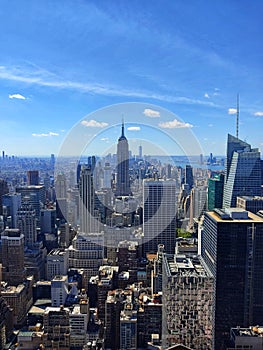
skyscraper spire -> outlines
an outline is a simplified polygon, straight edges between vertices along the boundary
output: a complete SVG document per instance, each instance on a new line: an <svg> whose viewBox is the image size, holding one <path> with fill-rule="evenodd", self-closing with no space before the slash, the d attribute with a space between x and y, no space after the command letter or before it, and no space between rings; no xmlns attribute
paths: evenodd
<svg viewBox="0 0 263 350"><path fill-rule="evenodd" d="M239 94L237 94L237 102L236 117L236 138L238 138L239 134Z"/></svg>
<svg viewBox="0 0 263 350"><path fill-rule="evenodd" d="M129 196L131 193L130 187L129 170L129 151L128 142L124 134L124 120L122 117L122 130L121 135L118 140L117 149L117 173L116 194L118 196Z"/></svg>
<svg viewBox="0 0 263 350"><path fill-rule="evenodd" d="M122 116L122 132L121 136L124 137L125 137L124 132L124 119Z"/></svg>

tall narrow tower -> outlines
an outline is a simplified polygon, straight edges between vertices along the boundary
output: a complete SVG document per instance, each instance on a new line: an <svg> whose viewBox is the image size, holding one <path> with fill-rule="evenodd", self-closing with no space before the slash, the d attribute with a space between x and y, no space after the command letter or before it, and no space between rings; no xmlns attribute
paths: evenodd
<svg viewBox="0 0 263 350"><path fill-rule="evenodd" d="M252 149L251 145L231 135L228 135L227 148L227 153L223 199L223 208L234 207L236 206L236 200L237 196L247 195L248 196L261 196L261 169L260 152L258 148Z"/></svg>
<svg viewBox="0 0 263 350"><path fill-rule="evenodd" d="M89 233L94 232L93 222L94 218L94 194L93 175L91 167L88 165L82 165L80 173L80 225L81 231L85 233Z"/></svg>
<svg viewBox="0 0 263 350"><path fill-rule="evenodd" d="M116 195L119 196L127 196L131 194L130 186L129 173L129 150L128 143L127 139L124 134L124 122L122 122L122 133L118 140L117 149L117 176Z"/></svg>

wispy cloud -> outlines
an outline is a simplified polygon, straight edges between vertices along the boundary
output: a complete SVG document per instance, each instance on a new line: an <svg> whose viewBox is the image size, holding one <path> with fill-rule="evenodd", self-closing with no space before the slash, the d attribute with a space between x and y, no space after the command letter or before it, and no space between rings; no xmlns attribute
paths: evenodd
<svg viewBox="0 0 263 350"><path fill-rule="evenodd" d="M170 121L159 123L159 127L164 128L172 129L177 128L191 128L194 126L189 123L182 122L176 119L172 120L174 121Z"/></svg>
<svg viewBox="0 0 263 350"><path fill-rule="evenodd" d="M235 108L229 108L228 110L228 114L232 115L237 113L237 109Z"/></svg>
<svg viewBox="0 0 263 350"><path fill-rule="evenodd" d="M199 105L203 105L213 107L220 107L209 101L204 101L183 96L175 96L158 94L150 91L127 90L121 87L113 86L106 84L86 82L79 82L63 79L63 77L59 77L48 71L32 65L30 68L19 68L0 66L0 79L9 80L29 84L34 84L39 86L63 89L67 89L107 96L120 96L129 97L144 98L180 104Z"/></svg>
<svg viewBox="0 0 263 350"><path fill-rule="evenodd" d="M258 111L254 113L255 116L259 116L262 117L263 115L263 111Z"/></svg>
<svg viewBox="0 0 263 350"><path fill-rule="evenodd" d="M205 93L204 96L206 98L210 98L209 94L207 93Z"/></svg>
<svg viewBox="0 0 263 350"><path fill-rule="evenodd" d="M46 133L32 133L32 136L35 137L48 137L59 136L59 134L54 132L50 132Z"/></svg>
<svg viewBox="0 0 263 350"><path fill-rule="evenodd" d="M19 99L24 100L27 98L23 96L24 95L18 94L9 94L9 98L12 99Z"/></svg>
<svg viewBox="0 0 263 350"><path fill-rule="evenodd" d="M128 127L127 130L132 131L139 131L142 129L138 126L130 126L132 127Z"/></svg>
<svg viewBox="0 0 263 350"><path fill-rule="evenodd" d="M100 139L102 141L108 142L109 140L109 138L108 137L105 137Z"/></svg>
<svg viewBox="0 0 263 350"><path fill-rule="evenodd" d="M81 124L86 127L91 127L102 128L108 126L108 123L104 122L99 122L95 120L84 120L80 122L82 123Z"/></svg>
<svg viewBox="0 0 263 350"><path fill-rule="evenodd" d="M148 117L152 118L156 118L160 117L160 112L149 108L146 109L145 108L143 114Z"/></svg>

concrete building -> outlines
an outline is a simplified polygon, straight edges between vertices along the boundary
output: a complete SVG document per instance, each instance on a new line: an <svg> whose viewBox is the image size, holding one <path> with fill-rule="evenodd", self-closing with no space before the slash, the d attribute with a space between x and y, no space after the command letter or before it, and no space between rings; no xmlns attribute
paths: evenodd
<svg viewBox="0 0 263 350"><path fill-rule="evenodd" d="M7 304L12 309L14 326L21 327L25 325L27 313L32 305L33 304L32 287L33 282L32 279L27 279L24 284L20 284L16 286L12 286L2 285L1 295Z"/></svg>
<svg viewBox="0 0 263 350"><path fill-rule="evenodd" d="M4 281L11 285L16 286L24 282L26 274L24 263L24 235L21 234L19 229L7 229L1 234L1 238L2 244L1 243L2 251L2 276Z"/></svg>
<svg viewBox="0 0 263 350"><path fill-rule="evenodd" d="M22 203L26 202L32 205L33 209L35 209L36 215L38 222L40 221L40 211L43 206L44 208L45 200L45 187L42 185L31 185L29 186L22 186L16 187L16 192L21 194Z"/></svg>
<svg viewBox="0 0 263 350"><path fill-rule="evenodd" d="M166 316L163 320L163 326L162 338L163 346L167 348L172 345L181 344L200 350L211 350L213 338L212 328L213 312L213 289L214 279L200 257L189 258L184 255L170 255L164 254L163 259L163 279L162 283L163 305L163 312Z"/></svg>
<svg viewBox="0 0 263 350"><path fill-rule="evenodd" d="M51 251L47 256L46 267L46 278L51 281L56 275L67 275L68 270L69 266L69 254L68 250L66 250L57 248L52 250Z"/></svg>
<svg viewBox="0 0 263 350"><path fill-rule="evenodd" d="M67 276L57 275L59 276L55 276L51 281L51 298L52 306L55 307L60 307L60 306L65 304L66 299L68 295L68 280Z"/></svg>
<svg viewBox="0 0 263 350"><path fill-rule="evenodd" d="M79 304L74 305L74 306L69 316L70 334L70 346L73 348L82 348L86 343L87 345L87 331L89 319L89 304L87 298L86 300L82 299Z"/></svg>
<svg viewBox="0 0 263 350"><path fill-rule="evenodd" d="M13 330L14 325L13 324L13 311L11 308L2 296L0 296L0 349L4 349L5 346L8 341L11 337Z"/></svg>
<svg viewBox="0 0 263 350"><path fill-rule="evenodd" d="M102 264L104 256L104 234L102 233L87 234L83 233L78 233L73 240L72 243L68 249L69 253L69 268L80 269L84 269L87 275L88 281L91 276L98 276L99 268Z"/></svg>
<svg viewBox="0 0 263 350"><path fill-rule="evenodd" d="M99 268L99 279L97 282L97 287L98 313L98 317L101 321L104 325L105 323L105 303L107 299L108 292L117 288L117 280L119 268L116 266L106 266L104 265Z"/></svg>
<svg viewBox="0 0 263 350"><path fill-rule="evenodd" d="M69 309L61 307L62 308L56 307L47 307L44 312L43 321L44 332L43 337L43 342L45 345L45 349L49 349L70 350L70 331L69 316L70 312Z"/></svg>
<svg viewBox="0 0 263 350"><path fill-rule="evenodd" d="M30 198L28 196L28 202L25 197L24 200L20 208L18 209L17 214L17 227L24 236L25 244L25 246L29 247L33 247L37 240L37 222L35 210L32 206L29 201Z"/></svg>

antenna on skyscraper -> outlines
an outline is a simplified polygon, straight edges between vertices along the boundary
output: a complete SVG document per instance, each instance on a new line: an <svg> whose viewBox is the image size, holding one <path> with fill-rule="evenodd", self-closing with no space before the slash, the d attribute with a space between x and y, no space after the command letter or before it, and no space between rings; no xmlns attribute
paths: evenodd
<svg viewBox="0 0 263 350"><path fill-rule="evenodd" d="M239 94L237 94L237 102L236 117L236 138L238 138L239 134Z"/></svg>
<svg viewBox="0 0 263 350"><path fill-rule="evenodd" d="M122 137L124 137L124 116L122 113Z"/></svg>

